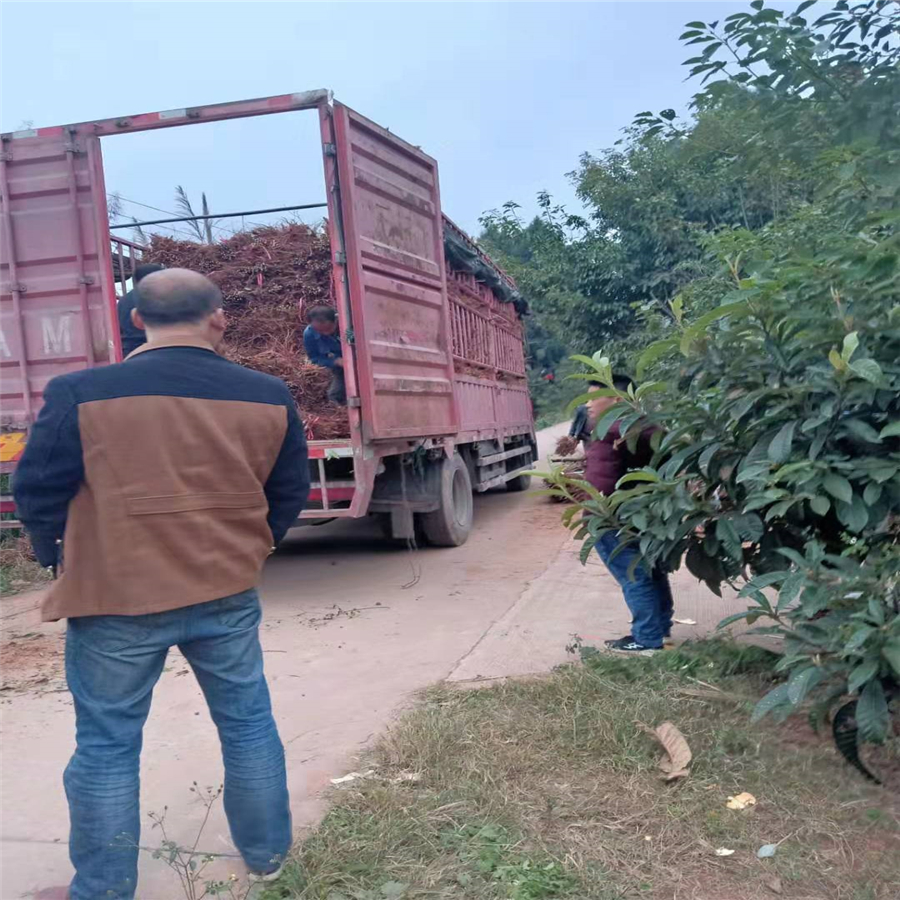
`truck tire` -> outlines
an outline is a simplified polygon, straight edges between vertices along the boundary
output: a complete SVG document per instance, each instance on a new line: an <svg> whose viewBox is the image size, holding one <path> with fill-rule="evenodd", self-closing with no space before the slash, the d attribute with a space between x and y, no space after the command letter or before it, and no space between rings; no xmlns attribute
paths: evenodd
<svg viewBox="0 0 900 900"><path fill-rule="evenodd" d="M506 487L508 492L522 492L526 491L530 488L532 476L529 474L520 474L506 482Z"/></svg>
<svg viewBox="0 0 900 900"><path fill-rule="evenodd" d="M455 453L452 457L443 459L439 464L441 469L439 477L440 505L436 511L421 514L420 519L423 533L428 543L435 546L452 547L461 546L467 539L471 530L473 515L473 500L471 479L465 462L459 454Z"/></svg>

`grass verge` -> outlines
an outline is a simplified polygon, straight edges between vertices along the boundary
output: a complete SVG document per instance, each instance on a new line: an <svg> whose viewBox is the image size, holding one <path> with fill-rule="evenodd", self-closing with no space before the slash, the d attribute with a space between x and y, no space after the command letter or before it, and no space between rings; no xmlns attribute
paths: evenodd
<svg viewBox="0 0 900 900"><path fill-rule="evenodd" d="M266 900L377 900L388 898L461 898L468 900L539 900L543 898L748 900L779 895L794 900L880 900L900 896L900 804L896 790L872 788L842 766L824 738L817 738L804 723L778 729L749 724L749 712L773 665L764 650L709 640L647 659L625 659L596 654L540 680L510 682L478 690L434 689L377 744L370 759L378 775L337 791L331 812L298 851L282 881L265 895ZM672 721L686 737L695 755L689 778L667 785L658 775L659 748L640 726ZM725 808L728 797L746 791L756 796L758 803L741 813ZM774 858L757 859L759 847L778 843Z"/></svg>

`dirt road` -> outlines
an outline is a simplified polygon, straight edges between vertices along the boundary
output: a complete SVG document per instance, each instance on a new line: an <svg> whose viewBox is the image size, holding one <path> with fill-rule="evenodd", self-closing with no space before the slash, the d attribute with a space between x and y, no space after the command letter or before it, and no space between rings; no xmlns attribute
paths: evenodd
<svg viewBox="0 0 900 900"><path fill-rule="evenodd" d="M295 823L300 828L315 823L331 780L353 770L364 747L419 690L442 679L465 681L544 671L565 660L565 646L575 632L593 643L628 630L619 591L600 564L579 567L572 544L559 525L559 509L538 495L497 493L476 498L475 531L465 546L451 550L424 549L414 553L386 545L371 522L342 523L300 530L267 565L262 588L265 616L262 638L276 715L286 748ZM62 671L63 624L40 625L37 614L38 594L4 600L2 611L4 687L0 695L3 735L1 900L12 900L47 886L66 882L72 873L67 858L67 813L60 776L73 747L73 714ZM143 844L158 847L158 832L151 831L145 814L167 807L170 837L192 844L203 812L189 785L218 785L222 777L216 736L199 689L182 657L173 651L155 694L142 757ZM703 631L732 609L681 578L676 589L680 617L696 619ZM142 858L140 900L178 900L177 878L148 853ZM200 846L214 853L234 853L220 808L215 811ZM217 874L243 871L237 858L217 862ZM540 434L545 448L553 443L559 428ZM683 627L682 637L697 629Z"/></svg>

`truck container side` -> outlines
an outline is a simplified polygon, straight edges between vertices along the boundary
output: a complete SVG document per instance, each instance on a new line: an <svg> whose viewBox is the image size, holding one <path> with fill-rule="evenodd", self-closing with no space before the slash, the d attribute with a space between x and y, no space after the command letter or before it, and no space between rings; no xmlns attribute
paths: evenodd
<svg viewBox="0 0 900 900"><path fill-rule="evenodd" d="M421 528L434 544L461 544L471 524L471 493L507 484L513 491L526 485L523 473L535 460L531 402L527 391L523 327L514 305L498 299L497 283L508 293L512 284L441 211L437 162L431 157L318 90L302 93L3 134L0 158L0 364L2 412L0 416L0 464L4 473L15 469L47 382L56 375L121 359L115 311L117 282L123 294L141 247L109 235L100 139L114 134L306 109L319 112L336 303L342 328L350 425L349 439L310 443L313 490L305 519L382 515L387 533L409 539ZM443 243L449 233L466 243L490 273L494 289L472 274L447 270Z"/></svg>

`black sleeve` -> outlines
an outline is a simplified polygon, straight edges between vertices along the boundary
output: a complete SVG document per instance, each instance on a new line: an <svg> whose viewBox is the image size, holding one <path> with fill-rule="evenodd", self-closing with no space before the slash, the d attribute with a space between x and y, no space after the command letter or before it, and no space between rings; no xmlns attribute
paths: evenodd
<svg viewBox="0 0 900 900"><path fill-rule="evenodd" d="M268 523L276 546L283 538L306 504L310 486L307 445L304 428L293 401L285 388L287 415L287 429L279 455L265 485L265 492L269 505Z"/></svg>
<svg viewBox="0 0 900 900"><path fill-rule="evenodd" d="M17 512L29 535L38 561L43 566L56 565L58 560L57 542L64 535L69 503L78 491L84 477L83 456L78 421L78 409L73 391L63 379L53 379L44 391L44 405L29 436L24 453L13 477L13 491Z"/></svg>
<svg viewBox="0 0 900 900"><path fill-rule="evenodd" d="M581 440L586 429L587 425L587 409L585 405L577 407L569 432L569 436L576 439Z"/></svg>

